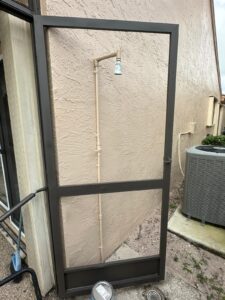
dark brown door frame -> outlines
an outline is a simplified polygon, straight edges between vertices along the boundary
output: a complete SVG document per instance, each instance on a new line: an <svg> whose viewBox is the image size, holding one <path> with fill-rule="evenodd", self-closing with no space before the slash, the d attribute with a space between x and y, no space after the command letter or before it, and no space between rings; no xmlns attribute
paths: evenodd
<svg viewBox="0 0 225 300"><path fill-rule="evenodd" d="M56 279L59 296L64 297L89 292L95 282L103 279L111 282L114 286L118 287L164 279L165 273L166 246L167 236L168 209L170 182L172 147L173 128L175 93L178 38L178 25L170 24L126 21L48 16L42 16L32 10L26 11L20 7L12 7L12 0L0 0L0 8L32 23L34 42L34 48L37 71L37 76L39 96L40 117L42 126L43 148L45 160L46 172L46 178L48 187L49 205ZM161 34L168 34L170 38L167 96L164 156L164 170L162 179L104 183L64 186L59 186L57 175L54 134L52 121L51 102L50 96L47 55L45 41L45 31L49 28L64 28L134 32L141 32ZM110 193L143 190L149 190L152 189L162 189L161 231L160 236L160 250L159 255L99 264L73 268L65 268L63 253L63 244L61 232L60 217L60 198L63 197L104 193Z"/></svg>

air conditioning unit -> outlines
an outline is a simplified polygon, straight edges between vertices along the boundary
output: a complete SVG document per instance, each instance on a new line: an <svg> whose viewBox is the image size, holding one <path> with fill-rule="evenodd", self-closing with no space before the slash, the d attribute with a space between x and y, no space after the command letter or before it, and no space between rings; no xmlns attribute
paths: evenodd
<svg viewBox="0 0 225 300"><path fill-rule="evenodd" d="M225 226L225 148L212 146L196 146L187 150L186 155L185 185L184 190L184 197L182 205L182 212L189 217L195 218L202 221L204 223L206 222L222 226Z"/></svg>

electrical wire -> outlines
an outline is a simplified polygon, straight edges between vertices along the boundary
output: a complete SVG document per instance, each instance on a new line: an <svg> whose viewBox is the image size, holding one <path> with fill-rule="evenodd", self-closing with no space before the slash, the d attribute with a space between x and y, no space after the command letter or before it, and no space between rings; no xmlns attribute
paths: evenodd
<svg viewBox="0 0 225 300"><path fill-rule="evenodd" d="M178 162L180 171L183 177L185 176L182 166L181 157L181 136L184 135L192 133L189 131L186 132L183 132L178 134L178 144L177 142L178 150Z"/></svg>

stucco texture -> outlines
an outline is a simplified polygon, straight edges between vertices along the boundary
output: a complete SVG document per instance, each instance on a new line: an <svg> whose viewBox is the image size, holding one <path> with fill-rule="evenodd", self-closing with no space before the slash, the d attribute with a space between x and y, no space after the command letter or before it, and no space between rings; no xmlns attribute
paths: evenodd
<svg viewBox="0 0 225 300"><path fill-rule="evenodd" d="M48 33L49 68L51 77L53 114L57 152L59 182L62 185L97 182L97 172L95 100L95 92L93 66L93 59L115 51L121 47L122 53L123 76L114 76L113 71L115 59L111 59L101 62L99 75L100 123L101 147L101 182L157 178L162 178L163 145L164 139L169 36L138 33L129 33L82 30L50 29ZM219 97L219 90L213 41L210 6L209 0L133 1L118 0L96 1L51 0L46 2L45 13L49 15L57 15L173 23L180 24L174 140L173 163L173 187L181 181L178 168L176 146L178 133L187 130L190 122L196 122L196 133L192 136L184 137L182 148L199 142L211 129L206 129L208 96L213 95ZM99 261L99 228L97 195L83 197L62 199L61 204L66 266L70 267ZM103 195L103 245L105 249L105 259L124 240L132 229L143 220L144 216L150 213L154 207L160 204L160 197L158 192L135 192Z"/></svg>
<svg viewBox="0 0 225 300"><path fill-rule="evenodd" d="M4 67L12 133L16 164L16 169L18 180L20 196L21 200L28 195L41 187L45 186L44 170L41 143L40 123L38 113L38 105L36 91L35 72L33 59L31 29L28 23L6 13L1 11L0 14L0 39L3 57L3 63ZM54 282L52 264L49 226L48 224L49 220L46 197L43 193L39 193L33 201L23 207L23 221L25 232L25 239L29 265L36 271L42 293L46 294L52 286Z"/></svg>

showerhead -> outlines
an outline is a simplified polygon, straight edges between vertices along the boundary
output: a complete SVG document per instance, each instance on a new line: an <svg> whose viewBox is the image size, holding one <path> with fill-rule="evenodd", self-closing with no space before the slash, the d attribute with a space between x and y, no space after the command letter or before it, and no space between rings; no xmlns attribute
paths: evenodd
<svg viewBox="0 0 225 300"><path fill-rule="evenodd" d="M107 59L114 57L116 57L115 67L114 72L115 75L122 75L121 57L121 51L120 49L116 52L110 53L110 54L99 57L95 59L94 60L94 64L95 72L98 67L100 62Z"/></svg>
<svg viewBox="0 0 225 300"><path fill-rule="evenodd" d="M122 75L122 71L121 58L118 58L117 56L116 60L114 74L117 75Z"/></svg>
<svg viewBox="0 0 225 300"><path fill-rule="evenodd" d="M122 71L121 58L121 49L117 49L119 50L116 52L116 59L114 73L116 75L122 75Z"/></svg>

